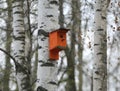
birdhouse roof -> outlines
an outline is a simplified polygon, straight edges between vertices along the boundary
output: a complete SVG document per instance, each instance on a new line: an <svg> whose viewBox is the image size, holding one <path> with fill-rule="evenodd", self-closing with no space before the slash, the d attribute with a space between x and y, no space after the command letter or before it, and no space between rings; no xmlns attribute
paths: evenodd
<svg viewBox="0 0 120 91"><path fill-rule="evenodd" d="M67 32L71 29L60 28L56 30L55 30L49 33L59 32L63 32L61 31Z"/></svg>

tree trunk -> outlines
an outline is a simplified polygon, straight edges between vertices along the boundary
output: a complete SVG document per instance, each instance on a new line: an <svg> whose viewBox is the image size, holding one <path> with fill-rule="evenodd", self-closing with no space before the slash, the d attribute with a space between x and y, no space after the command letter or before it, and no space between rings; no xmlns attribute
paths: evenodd
<svg viewBox="0 0 120 91"><path fill-rule="evenodd" d="M106 20L107 16L106 18L107 14L106 13L108 4L107 0L96 0L95 3L95 13L94 28L94 32L95 30L94 35L94 59L93 74L93 91L107 91L107 52L106 54L107 48L107 40L106 36L107 24Z"/></svg>
<svg viewBox="0 0 120 91"><path fill-rule="evenodd" d="M27 65L26 66L30 74L29 73L30 79L30 83L32 83L32 79L31 75L32 77L31 68L32 70L31 65L32 51L32 35L31 30L30 17L30 5L29 0L24 0L24 21L25 35L25 58L27 59L25 59L27 63Z"/></svg>
<svg viewBox="0 0 120 91"><path fill-rule="evenodd" d="M64 19L63 8L64 0L59 0L59 12L60 10L59 17L59 23L61 28L64 28Z"/></svg>
<svg viewBox="0 0 120 91"><path fill-rule="evenodd" d="M77 65L77 69L79 70L79 75L78 79L79 79L78 91L82 91L82 52L83 50L81 40L82 42L81 35L81 29L80 31L81 26L80 28L81 24L80 5L81 5L79 0L72 0L72 6L71 4L72 10L72 20L73 24L72 22L71 38L71 48L69 48L66 52L67 57L68 61L68 69L67 67L68 71L68 79L66 89L66 91L70 91L72 88L72 91L76 91L77 89L76 90L75 77L75 72L76 68L75 70L75 65ZM75 59L77 53L77 60L79 64L75 64ZM76 51L75 46L76 45L78 45L78 50L80 51ZM71 79L72 77L72 81ZM68 51L70 52L67 52Z"/></svg>
<svg viewBox="0 0 120 91"><path fill-rule="evenodd" d="M66 91L76 91L75 78L75 64L74 66L75 62L74 64L75 58L75 52L74 39L75 39L74 36L75 38L74 34L70 37L72 38L71 45L71 49L67 50L66 48L67 52L66 50L67 61L68 60L67 75L68 75L66 87L66 89L65 87Z"/></svg>
<svg viewBox="0 0 120 91"><path fill-rule="evenodd" d="M11 36L12 28L11 21L12 23L12 12L11 14L12 8L12 1L10 0L8 0L6 1L8 6L7 9L8 9L7 12L8 16L7 14L6 26L7 24L7 28L6 31L7 29L6 34L6 45L5 43L6 53L7 51L10 55L11 51L11 44L12 40ZM7 54L5 57L5 67L3 81L4 79L3 84L3 91L10 91L9 84L10 80L11 68L10 58Z"/></svg>
<svg viewBox="0 0 120 91"><path fill-rule="evenodd" d="M13 40L14 38L13 45L13 50L14 54L13 54L16 61L17 62L16 67L16 77L19 91L32 91L31 88L30 79L30 75L29 71L27 67L27 61L25 59L25 31L24 24L24 20L23 13L24 15L23 8L23 1L21 0L14 0L13 3Z"/></svg>
<svg viewBox="0 0 120 91"><path fill-rule="evenodd" d="M35 53L35 60L33 66L34 66L32 70L32 81L33 89L35 89L35 85L37 78L37 73L38 61L38 46Z"/></svg>
<svg viewBox="0 0 120 91"><path fill-rule="evenodd" d="M58 70L57 65L57 61L49 61L49 53L48 46L49 48L48 40L49 38L48 33L59 28L58 19L58 0L39 0L38 3L38 30L39 28L38 33L38 42L39 46L38 53L38 60L39 60L38 64L37 79L38 79L37 86L37 91L42 91L42 90L46 91L50 90L48 91L56 91L57 89L57 83L58 85L57 76L57 72Z"/></svg>
<svg viewBox="0 0 120 91"><path fill-rule="evenodd" d="M77 54L77 60L78 64L75 65L77 65L77 69L79 72L79 77L78 75L79 82L78 87L78 91L82 91L83 79L83 75L82 70L83 72L82 68L82 64L83 50L82 38L81 23L81 11L80 13L81 6L81 2L78 0L72 0L72 17L73 23L72 27L73 25L72 30L73 32L74 30L75 36L76 45L79 46L76 48L78 48L76 52Z"/></svg>
<svg viewBox="0 0 120 91"><path fill-rule="evenodd" d="M74 37L70 38L72 39L71 44L71 48L67 48L65 51L67 59L67 64L68 62L67 69L67 73L68 77L66 83L67 81L66 87L65 85L65 90L68 91L76 91L75 81L75 77L74 72L75 74L74 70L75 72L74 62L75 58L74 60L75 54L74 43L75 43L73 39L76 37ZM59 0L60 3L59 8L60 11L59 20L60 27L64 28L64 20L63 7L63 0ZM74 36L74 34L72 35Z"/></svg>

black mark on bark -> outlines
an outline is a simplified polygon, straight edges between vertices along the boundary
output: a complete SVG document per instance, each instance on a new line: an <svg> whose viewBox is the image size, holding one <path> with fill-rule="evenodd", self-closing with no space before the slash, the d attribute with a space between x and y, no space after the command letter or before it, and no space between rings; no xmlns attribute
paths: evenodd
<svg viewBox="0 0 120 91"><path fill-rule="evenodd" d="M100 18L105 19L107 18L103 16Z"/></svg>
<svg viewBox="0 0 120 91"><path fill-rule="evenodd" d="M95 71L96 74L99 74L99 71Z"/></svg>
<svg viewBox="0 0 120 91"><path fill-rule="evenodd" d="M44 63L44 61L43 60L39 60L39 63Z"/></svg>
<svg viewBox="0 0 120 91"><path fill-rule="evenodd" d="M94 46L97 46L101 44L99 44L94 44Z"/></svg>
<svg viewBox="0 0 120 91"><path fill-rule="evenodd" d="M49 2L51 3L49 4L53 4L58 5L58 2L54 0Z"/></svg>
<svg viewBox="0 0 120 91"><path fill-rule="evenodd" d="M43 46L39 46L38 49L41 49L42 47Z"/></svg>
<svg viewBox="0 0 120 91"><path fill-rule="evenodd" d="M42 40L40 41L43 41L47 38L45 37L40 39Z"/></svg>
<svg viewBox="0 0 120 91"><path fill-rule="evenodd" d="M97 31L103 31L105 29L97 29Z"/></svg>
<svg viewBox="0 0 120 91"><path fill-rule="evenodd" d="M97 9L96 11L101 11L101 9Z"/></svg>
<svg viewBox="0 0 120 91"><path fill-rule="evenodd" d="M48 15L45 17L53 17L53 15Z"/></svg>
<svg viewBox="0 0 120 91"><path fill-rule="evenodd" d="M57 83L53 81L49 81L51 82L48 82L48 84L57 85Z"/></svg>
<svg viewBox="0 0 120 91"><path fill-rule="evenodd" d="M98 53L97 54L97 55L101 55L104 54L100 52Z"/></svg>
<svg viewBox="0 0 120 91"><path fill-rule="evenodd" d="M37 91L49 91L47 89L41 86L40 85L37 89Z"/></svg>
<svg viewBox="0 0 120 91"><path fill-rule="evenodd" d="M52 63L50 63L46 62L48 63L44 63L40 66L49 66L53 67L56 66Z"/></svg>
<svg viewBox="0 0 120 91"><path fill-rule="evenodd" d="M38 35L42 35L46 37L49 37L49 32L44 31L46 30L40 29L38 31Z"/></svg>

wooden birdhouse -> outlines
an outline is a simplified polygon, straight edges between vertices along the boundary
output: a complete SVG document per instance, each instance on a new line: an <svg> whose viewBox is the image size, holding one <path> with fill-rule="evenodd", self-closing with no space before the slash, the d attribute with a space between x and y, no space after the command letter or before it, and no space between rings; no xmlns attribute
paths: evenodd
<svg viewBox="0 0 120 91"><path fill-rule="evenodd" d="M68 29L60 29L53 31L50 33L49 34L49 49L50 53L49 51L50 55L50 59L54 60L58 60L59 56L59 51L64 50L65 49L67 45L66 40L66 34L68 31Z"/></svg>

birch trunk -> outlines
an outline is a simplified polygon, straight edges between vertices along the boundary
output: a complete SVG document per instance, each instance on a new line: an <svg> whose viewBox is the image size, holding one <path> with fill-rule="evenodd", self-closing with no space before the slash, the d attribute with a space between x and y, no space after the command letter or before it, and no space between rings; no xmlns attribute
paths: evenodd
<svg viewBox="0 0 120 91"><path fill-rule="evenodd" d="M93 91L107 91L107 52L106 54L107 48L107 40L106 38L107 24L106 20L107 16L106 18L107 14L106 13L108 4L108 0L96 0L95 3L95 13L94 28L94 32L95 30L94 35L94 60L93 75Z"/></svg>
<svg viewBox="0 0 120 91"><path fill-rule="evenodd" d="M33 91L31 90L30 79L29 72L27 68L27 61L25 59L25 33L24 24L24 20L23 13L24 15L23 8L23 1L21 0L14 0L13 3L13 40L14 38L13 45L13 50L14 54L13 54L16 61L17 62L16 67L16 77L19 91Z"/></svg>
<svg viewBox="0 0 120 91"><path fill-rule="evenodd" d="M43 91L41 90L48 91L56 91L57 89L57 68L58 70L57 65L57 61L52 62L50 61L49 60L49 52L48 48L49 46L48 42L49 36L48 38L48 33L59 28L58 19L58 0L39 0L38 3L38 30L39 28L38 33L38 42L39 46L38 53L38 60L39 60L38 64L37 79L38 79L37 86L37 91Z"/></svg>

